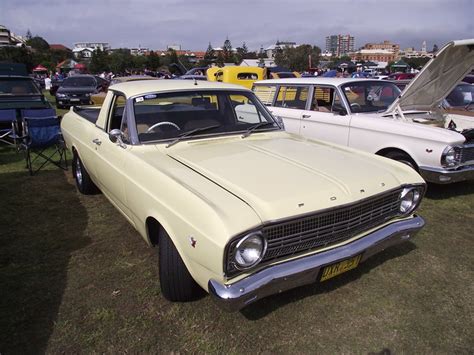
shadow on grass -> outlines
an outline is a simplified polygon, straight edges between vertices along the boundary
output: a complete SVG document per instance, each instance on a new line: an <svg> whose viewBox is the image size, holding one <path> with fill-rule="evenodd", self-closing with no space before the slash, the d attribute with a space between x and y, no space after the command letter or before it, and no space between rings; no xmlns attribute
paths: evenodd
<svg viewBox="0 0 474 355"><path fill-rule="evenodd" d="M287 304L303 299L307 297L332 291L356 280L366 273L389 260L405 255L416 249L416 245L411 242L406 242L389 248L384 251L369 258L357 268L328 281L320 283L311 284L299 287L285 292L281 294L270 296L254 303L241 310L241 312L248 320L257 320L264 317L275 310Z"/></svg>
<svg viewBox="0 0 474 355"><path fill-rule="evenodd" d="M474 193L474 183L471 181L466 181L450 184L442 185L429 183L428 188L426 193L426 197L431 199L438 200L453 197L467 195Z"/></svg>
<svg viewBox="0 0 474 355"><path fill-rule="evenodd" d="M0 147L0 165L16 163L21 161L25 162L25 157L23 153L21 152L17 152L16 148L12 146L2 145Z"/></svg>
<svg viewBox="0 0 474 355"><path fill-rule="evenodd" d="M0 195L2 199L0 210L0 285L1 292L0 303L0 353L44 353L50 337L66 285L68 264L73 252L86 246L90 241L84 232L87 225L87 213L80 203L74 187L67 182L64 172L59 170L43 171L31 178L27 172L5 172L0 169Z"/></svg>

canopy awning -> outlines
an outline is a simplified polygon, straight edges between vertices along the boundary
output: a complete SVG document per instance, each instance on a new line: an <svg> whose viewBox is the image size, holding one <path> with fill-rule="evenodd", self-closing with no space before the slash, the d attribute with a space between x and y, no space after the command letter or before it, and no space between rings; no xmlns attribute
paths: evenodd
<svg viewBox="0 0 474 355"><path fill-rule="evenodd" d="M48 69L41 65L36 66L33 70L34 72L39 71L48 71Z"/></svg>

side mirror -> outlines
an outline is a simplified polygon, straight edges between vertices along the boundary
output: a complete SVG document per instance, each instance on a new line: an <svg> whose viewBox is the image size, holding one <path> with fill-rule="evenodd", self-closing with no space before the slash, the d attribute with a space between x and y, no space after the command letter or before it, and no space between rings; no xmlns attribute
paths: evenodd
<svg viewBox="0 0 474 355"><path fill-rule="evenodd" d="M123 134L121 130L119 129L114 129L109 132L109 138L111 142L116 143L121 147L124 148L126 148L126 146L124 142L123 141Z"/></svg>
<svg viewBox="0 0 474 355"><path fill-rule="evenodd" d="M346 109L341 105L334 105L333 107L333 111L336 115L337 114L341 116L344 116L348 114Z"/></svg>
<svg viewBox="0 0 474 355"><path fill-rule="evenodd" d="M282 118L283 117L278 116L274 116L275 120L280 127L281 128L284 130L285 130L285 127L284 122Z"/></svg>

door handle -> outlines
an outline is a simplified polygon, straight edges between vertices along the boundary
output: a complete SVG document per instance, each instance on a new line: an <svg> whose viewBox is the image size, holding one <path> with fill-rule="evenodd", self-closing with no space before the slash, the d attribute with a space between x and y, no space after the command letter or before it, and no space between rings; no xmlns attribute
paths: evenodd
<svg viewBox="0 0 474 355"><path fill-rule="evenodd" d="M303 113L302 118L310 118L311 116L312 115L304 114Z"/></svg>
<svg viewBox="0 0 474 355"><path fill-rule="evenodd" d="M101 141L100 139L96 138L97 139L93 139L92 142L97 145L100 146L102 142Z"/></svg>

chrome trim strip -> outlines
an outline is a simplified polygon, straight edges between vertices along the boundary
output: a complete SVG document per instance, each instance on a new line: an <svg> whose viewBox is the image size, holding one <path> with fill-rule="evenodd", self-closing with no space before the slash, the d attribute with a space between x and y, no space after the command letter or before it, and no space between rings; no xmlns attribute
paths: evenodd
<svg viewBox="0 0 474 355"><path fill-rule="evenodd" d="M317 281L320 271L324 266L338 262L357 255L363 253L361 262L389 247L406 241L412 238L425 224L423 218L415 215L413 218L396 222L382 228L352 242L330 250L271 266L241 280L228 284L223 284L213 279L208 281L208 289L211 296L218 306L229 312L236 311L264 297L300 286L313 283Z"/></svg>

